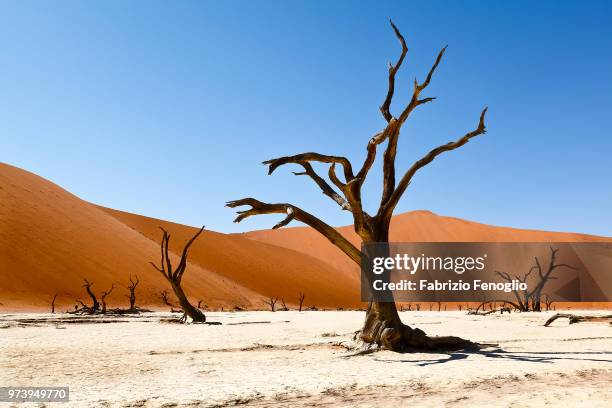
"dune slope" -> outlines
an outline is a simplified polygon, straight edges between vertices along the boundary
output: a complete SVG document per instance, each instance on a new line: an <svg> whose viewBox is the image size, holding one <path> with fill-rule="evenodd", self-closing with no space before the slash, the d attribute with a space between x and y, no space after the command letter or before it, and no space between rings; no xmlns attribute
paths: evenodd
<svg viewBox="0 0 612 408"><path fill-rule="evenodd" d="M0 164L0 307L4 309L46 309L48 300L59 292L58 306L63 310L74 305L76 299L89 301L82 287L84 277L94 282L93 291L98 294L115 283L117 287L107 299L110 307L127 305L127 285L130 274L139 276L138 304L149 306L161 306L158 293L169 286L148 263L159 259L159 225L165 225L172 234L171 247L176 251L195 232L194 228L100 208L82 200L39 176L6 164ZM261 299L264 295L285 297L288 304L295 304L300 291L307 292L307 303L320 306L345 305L356 299L358 281L356 276L342 288L334 286L336 271L328 265L295 251L249 240L242 237L206 232L192 247L192 258L184 279L188 295L195 301L201 299L211 307L235 307L262 308Z"/></svg>

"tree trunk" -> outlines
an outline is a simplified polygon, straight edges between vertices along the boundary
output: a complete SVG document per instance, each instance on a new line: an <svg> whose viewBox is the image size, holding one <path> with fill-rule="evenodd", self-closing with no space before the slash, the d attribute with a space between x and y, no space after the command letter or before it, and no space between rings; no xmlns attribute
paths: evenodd
<svg viewBox="0 0 612 408"><path fill-rule="evenodd" d="M416 350L454 350L472 348L477 348L477 344L465 339L451 336L439 337L429 337L421 330L417 328L412 328L402 323L397 310L395 302L384 302L370 301L363 327L357 336L365 345L373 345L397 352L406 352ZM375 236L376 241L370 242L388 243L388 228L383 228L383 232ZM393 295L390 291L385 297L393 300Z"/></svg>
<svg viewBox="0 0 612 408"><path fill-rule="evenodd" d="M92 311L96 311L99 310L100 306L98 301L94 293L91 291L90 286L86 286L86 290L88 294L92 300Z"/></svg>
<svg viewBox="0 0 612 408"><path fill-rule="evenodd" d="M129 299L130 301L130 310L135 310L135 303L136 299L134 291L135 290L131 290Z"/></svg>
<svg viewBox="0 0 612 408"><path fill-rule="evenodd" d="M189 317L195 322L206 322L206 318L204 314L197 308L190 303L185 294L180 284L176 284L172 283L172 287L181 307L185 314Z"/></svg>

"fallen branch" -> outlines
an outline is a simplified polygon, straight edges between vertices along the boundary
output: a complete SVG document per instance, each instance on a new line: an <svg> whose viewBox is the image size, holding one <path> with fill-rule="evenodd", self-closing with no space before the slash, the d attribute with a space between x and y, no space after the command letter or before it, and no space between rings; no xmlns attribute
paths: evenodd
<svg viewBox="0 0 612 408"><path fill-rule="evenodd" d="M587 321L594 322L603 322L608 320L612 323L612 315L598 316L585 316L563 313L557 313L547 320L544 326L548 327L551 323L560 318L569 318L569 325L573 324Z"/></svg>

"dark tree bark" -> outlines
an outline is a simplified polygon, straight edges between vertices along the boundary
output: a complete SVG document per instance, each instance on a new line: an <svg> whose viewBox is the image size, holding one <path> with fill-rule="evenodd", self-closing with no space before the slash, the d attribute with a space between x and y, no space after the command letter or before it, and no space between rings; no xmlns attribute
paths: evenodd
<svg viewBox="0 0 612 408"><path fill-rule="evenodd" d="M127 287L130 293L128 297L130 302L130 306L129 310L133 311L134 309L135 311L135 304L136 300L135 291L139 283L139 279L137 275L136 274L135 280L133 280L131 274L130 277L130 283Z"/></svg>
<svg viewBox="0 0 612 408"><path fill-rule="evenodd" d="M190 303L181 285L182 278L187 266L188 249L192 244L204 230L204 225L186 244L183 249L179 264L174 270L170 258L170 252L168 248L169 245L170 235L166 230L160 227L163 233L161 245L161 266L158 267L154 262L149 262L157 271L161 273L170 284L173 291L185 315L189 317L195 322L206 323L206 318L204 313ZM165 300L167 303L167 295Z"/></svg>
<svg viewBox="0 0 612 408"><path fill-rule="evenodd" d="M109 290L102 293L101 297L100 298L102 304L102 308L101 313L105 314L107 309L106 298L107 296L111 294L115 287L114 283L113 282Z"/></svg>
<svg viewBox="0 0 612 408"><path fill-rule="evenodd" d="M300 293L299 296L299 312L303 311L302 310L303 305L305 297L305 295L304 293Z"/></svg>
<svg viewBox="0 0 612 408"><path fill-rule="evenodd" d="M456 140L437 147L412 164L400 179L396 180L395 162L397 146L402 126L417 107L433 101L434 97L421 97L421 93L427 88L446 48L441 50L423 82L415 81L411 99L396 118L390 110L395 88L395 77L408 51L405 40L395 25L391 23L392 28L402 47L400 56L395 64L389 66L387 94L380 110L386 122L384 129L372 137L366 146L366 156L361 166L354 170L349 160L345 157L310 152L268 160L264 162L269 168L269 174L273 173L278 167L287 164L299 165L304 170L293 174L310 177L324 194L334 201L342 210L351 212L355 231L363 243L388 243L390 224L394 210L416 173L441 154L462 147L473 138L485 133L485 120L486 108L482 111L476 128ZM406 326L400 320L395 302L373 302L369 303L364 324L359 336L366 346L374 345L396 351L404 351L416 349L458 349L475 346L474 343L455 337L430 338L423 331ZM315 216L292 204L286 203L265 203L253 198L244 198L228 202L227 206L232 208L246 206L251 207L239 212L235 222L239 222L250 216L262 214L284 214L285 218L272 228L279 228L285 226L294 220L300 221L315 229L357 264L361 265L361 251L334 228ZM361 193L364 182L376 158L378 146L386 142L386 148L383 154L383 186L379 207L375 214L371 215L363 209ZM328 176L330 183L313 169L312 163L329 165ZM343 176L338 178L336 166L341 168ZM371 283L374 276L365 276Z"/></svg>
<svg viewBox="0 0 612 408"><path fill-rule="evenodd" d="M58 295L56 292L51 300L50 299L51 313L54 314L55 312L55 303L58 296Z"/></svg>
<svg viewBox="0 0 612 408"><path fill-rule="evenodd" d="M100 306L98 301L95 295L91 289L92 285L93 286L94 282L90 282L86 279L84 279L84 283L85 282L83 286L86 290L87 294L89 295L92 300L92 307L90 308L91 312L95 312L99 310Z"/></svg>

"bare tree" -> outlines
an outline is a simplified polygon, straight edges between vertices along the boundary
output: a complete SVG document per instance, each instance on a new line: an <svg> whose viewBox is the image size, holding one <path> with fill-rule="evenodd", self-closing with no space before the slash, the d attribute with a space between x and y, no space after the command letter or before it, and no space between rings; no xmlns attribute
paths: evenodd
<svg viewBox="0 0 612 408"><path fill-rule="evenodd" d="M110 289L106 291L102 292L100 299L102 304L102 308L101 313L106 313L107 308L106 301L106 297L111 294L115 287L114 283L112 283Z"/></svg>
<svg viewBox="0 0 612 408"><path fill-rule="evenodd" d="M168 306L172 308L174 308L174 304L170 302L169 298L169 294L168 290L164 289L165 290L160 291L159 296L163 303Z"/></svg>
<svg viewBox="0 0 612 408"><path fill-rule="evenodd" d="M189 317L195 322L206 322L205 314L199 309L193 306L189 301L181 285L182 278L187 266L188 249L192 244L204 230L204 225L186 244L183 249L179 264L174 270L170 259L169 243L170 235L165 229L160 227L163 233L161 244L161 266L158 267L154 262L149 262L157 271L161 273L170 284L174 292L185 315Z"/></svg>
<svg viewBox="0 0 612 408"><path fill-rule="evenodd" d="M563 263L557 263L556 261L559 248L550 247L550 256L549 263L545 271L536 255L535 264L522 277L518 275L511 277L509 273L502 271L496 271L496 274L506 281L511 282L515 279L522 283L528 283L528 279L534 271L537 271L537 281L530 291L529 286L521 292L517 290L512 290L517 300L517 306L520 311L531 311L541 312L542 291L547 282L557 278L551 274L557 269L564 267L576 270L573 266Z"/></svg>
<svg viewBox="0 0 612 408"><path fill-rule="evenodd" d="M305 294L301 292L300 291L299 298L299 312L303 311L302 310L303 304L305 298Z"/></svg>
<svg viewBox="0 0 612 408"><path fill-rule="evenodd" d="M271 296L267 299L263 299L263 303L269 307L271 312L275 312L275 306L279 299L278 297L273 297Z"/></svg>
<svg viewBox="0 0 612 408"><path fill-rule="evenodd" d="M283 311L288 311L289 309L286 305L284 300L283 298L279 299L281 300L281 304L282 306L280 310Z"/></svg>
<svg viewBox="0 0 612 408"><path fill-rule="evenodd" d="M59 294L57 293L56 292L49 302L51 307L51 313L54 314L55 312L55 303L57 298Z"/></svg>
<svg viewBox="0 0 612 408"><path fill-rule="evenodd" d="M84 279L84 283L85 282L83 286L86 290L87 294L89 295L92 300L92 307L90 308L84 305L86 307L92 312L97 312L100 308L100 306L98 301L95 295L91 289L92 285L93 286L94 282L90 282L86 279Z"/></svg>
<svg viewBox="0 0 612 408"><path fill-rule="evenodd" d="M134 281L131 275L130 276L130 283L127 287L130 293L128 297L130 302L130 306L129 310L133 311L134 309L135 311L135 300L136 302L135 290L139 283L139 279L137 275L136 276Z"/></svg>
<svg viewBox="0 0 612 408"><path fill-rule="evenodd" d="M402 126L417 107L433 101L434 97L422 97L421 94L427 87L447 47L441 50L423 82L415 81L411 99L398 116L393 116L390 109L395 87L395 77L408 51L404 38L395 25L390 23L402 47L401 55L394 65L389 64L388 91L380 110L386 122L385 128L368 141L365 160L356 170L346 157L309 152L267 160L264 164L269 165L269 175L282 165L293 164L301 166L303 170L294 174L309 176L323 192L344 210L352 213L354 229L363 243L389 243L389 228L394 210L416 173L443 153L462 147L473 138L485 133L485 108L480 115L477 127L456 140L437 147L412 164L396 183L395 165L397 146ZM421 329L414 329L402 323L394 301L383 302L375 300L369 303L364 324L358 337L366 346L373 345L396 351L412 349L457 349L475 346L470 341L455 337L428 337ZM252 197L228 202L227 206L232 208L246 206L251 208L240 211L234 222L239 222L248 217L261 214L283 214L287 216L272 228L279 228L287 225L294 220L300 221L315 229L357 264L361 266L361 251L334 228L315 216L292 204L286 203L264 203ZM365 211L362 204L362 187L376 158L378 146L387 142L383 158L383 183L381 200L376 213L372 215ZM329 164L328 176L331 184L315 171L313 164ZM343 181L336 173L336 166L342 167ZM371 286L375 276L371 273L365 277ZM392 299L392 293L384 294Z"/></svg>
<svg viewBox="0 0 612 408"><path fill-rule="evenodd" d="M545 296L544 304L545 302L546 311L550 311L552 307L552 303L555 301L547 294Z"/></svg>

